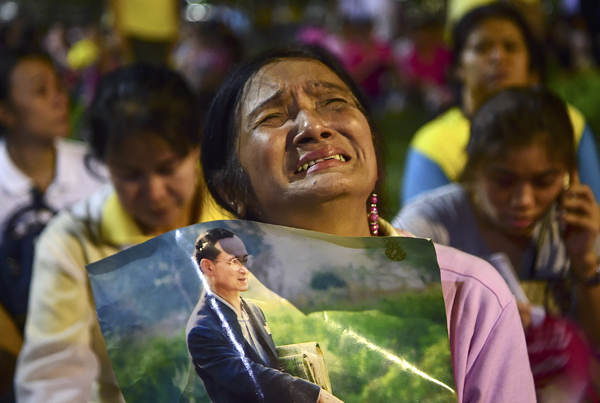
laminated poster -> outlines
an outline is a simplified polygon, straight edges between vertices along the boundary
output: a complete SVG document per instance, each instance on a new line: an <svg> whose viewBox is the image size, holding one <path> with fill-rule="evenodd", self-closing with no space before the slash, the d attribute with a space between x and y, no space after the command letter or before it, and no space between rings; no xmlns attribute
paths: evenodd
<svg viewBox="0 0 600 403"><path fill-rule="evenodd" d="M251 222L231 220L203 223L169 232L98 262L87 266L100 324L120 387L127 402L216 402L306 402L304 391L318 385L344 402L456 402L440 273L433 244L425 239L402 237L378 237L350 238ZM224 228L234 232L254 259L248 277L248 290L239 293L249 314L240 322L232 309L216 300L194 256L195 242L201 234L212 228ZM203 342L193 341L188 349L187 335L196 327L205 324L213 329ZM277 362L268 359L272 352L263 337L276 346ZM196 357L197 365L192 364L191 350ZM203 314L209 307L215 314ZM239 332L245 322L247 331Z"/></svg>

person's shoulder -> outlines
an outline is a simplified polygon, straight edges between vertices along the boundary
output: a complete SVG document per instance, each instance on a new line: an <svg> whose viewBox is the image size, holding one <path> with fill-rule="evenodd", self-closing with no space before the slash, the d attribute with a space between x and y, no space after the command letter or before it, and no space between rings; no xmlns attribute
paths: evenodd
<svg viewBox="0 0 600 403"><path fill-rule="evenodd" d="M77 202L72 206L58 212L48 223L40 235L42 237L53 237L62 234L69 234L77 236L83 231L83 227L99 227L103 208L108 198L115 191L109 183L99 189L87 198Z"/></svg>
<svg viewBox="0 0 600 403"><path fill-rule="evenodd" d="M514 298L505 282L498 272L486 261L476 256L466 253L454 248L438 244L434 244L438 258L438 263L440 267L442 283L446 282L446 288L455 292L457 296L463 299L467 298L473 301L480 301L476 304L496 305L501 310L505 308Z"/></svg>
<svg viewBox="0 0 600 403"><path fill-rule="evenodd" d="M34 271L49 273L56 277L60 271L61 276L68 276L78 284L86 284L88 281L86 265L111 255L119 251L116 247L104 243L101 237L100 225L99 220L94 220L90 212L90 206L94 204L95 200L85 200L72 207L61 211L51 219L42 231L36 242L34 265ZM76 214L72 209L76 207L81 211Z"/></svg>
<svg viewBox="0 0 600 403"><path fill-rule="evenodd" d="M585 118L583 114L578 108L573 105L569 103L566 103L567 111L573 120L573 118L575 118L585 120Z"/></svg>
<svg viewBox="0 0 600 403"><path fill-rule="evenodd" d="M69 154L81 156L85 156L88 151L88 147L86 142L78 140L67 138L61 138L56 141L56 146L59 152L64 152Z"/></svg>
<svg viewBox="0 0 600 403"><path fill-rule="evenodd" d="M88 144L83 141L68 139L60 139L55 143L57 151L64 165L63 168L69 170L69 175L76 175L87 182L81 184L96 187L107 182L108 175L106 167L102 164L91 158L90 150Z"/></svg>
<svg viewBox="0 0 600 403"><path fill-rule="evenodd" d="M186 337L189 343L190 337L215 337L215 335L223 333L223 319L230 323L235 319L235 315L219 300L205 293L201 298L189 317L186 327Z"/></svg>
<svg viewBox="0 0 600 403"><path fill-rule="evenodd" d="M468 141L470 129L470 122L458 107L453 107L434 120L428 123L416 132L410 144L410 149L426 157L437 164L450 180L456 180L464 168L466 161L466 155L465 148Z"/></svg>
<svg viewBox="0 0 600 403"><path fill-rule="evenodd" d="M192 329L197 326L202 322L205 321L208 315L212 314L212 310L207 302L207 297L204 293L200 298L197 304L194 308L188 320L186 328L186 334L189 334Z"/></svg>
<svg viewBox="0 0 600 403"><path fill-rule="evenodd" d="M465 189L460 183L451 183L446 185L423 192L412 199L405 206L408 207L430 205L431 202L435 202L439 204L449 204L464 203L467 196Z"/></svg>
<svg viewBox="0 0 600 403"><path fill-rule="evenodd" d="M578 143L582 136L587 123L585 118L582 112L571 104L567 104L567 111L569 115L574 132L576 143Z"/></svg>
<svg viewBox="0 0 600 403"><path fill-rule="evenodd" d="M449 131L450 133L458 132L462 132L466 129L468 134L469 121L458 106L454 106L427 123L417 130L413 142L420 142L432 137L438 138L438 136L447 135Z"/></svg>
<svg viewBox="0 0 600 403"><path fill-rule="evenodd" d="M401 210L393 222L394 226L398 226L398 222L404 218L408 218L421 215L432 216L442 218L450 216L454 216L456 212L462 210L467 204L467 195L462 185L458 183L452 183L430 190L418 195L410 200Z"/></svg>

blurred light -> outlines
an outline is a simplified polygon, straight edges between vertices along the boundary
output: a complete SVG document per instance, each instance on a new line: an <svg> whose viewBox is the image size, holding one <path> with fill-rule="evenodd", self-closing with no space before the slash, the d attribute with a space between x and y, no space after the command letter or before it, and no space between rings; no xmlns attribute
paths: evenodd
<svg viewBox="0 0 600 403"><path fill-rule="evenodd" d="M16 2L9 1L0 6L0 19L4 21L9 21L16 17L19 8Z"/></svg>
<svg viewBox="0 0 600 403"><path fill-rule="evenodd" d="M185 16L186 20L191 22L195 22L206 21L210 19L212 14L212 6L205 4L189 4L186 9Z"/></svg>
<svg viewBox="0 0 600 403"><path fill-rule="evenodd" d="M227 9L228 12L224 14L223 18L225 23L238 35L243 35L249 31L251 25L247 17L241 13L231 9Z"/></svg>

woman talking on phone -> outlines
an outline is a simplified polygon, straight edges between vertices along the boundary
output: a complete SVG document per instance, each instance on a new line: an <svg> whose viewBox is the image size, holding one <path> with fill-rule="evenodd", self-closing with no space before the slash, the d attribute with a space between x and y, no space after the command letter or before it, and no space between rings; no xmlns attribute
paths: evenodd
<svg viewBox="0 0 600 403"><path fill-rule="evenodd" d="M528 341L530 357L538 385L538 399L544 402L548 384L557 384L570 377L565 375L560 382L554 377L559 374L534 366L538 357L534 342L545 328L545 343L550 342L551 328L573 328L572 340L580 340L581 363L572 360L562 368L563 372L584 371L560 388L573 391L566 399L553 401L578 401L589 389L589 350L584 339L578 338L578 331L567 322L549 323L550 318L544 318L543 313L572 319L582 328L593 345L600 346L600 281L599 260L600 208L590 187L579 182L573 138L573 130L565 104L548 91L531 87L501 91L481 106L472 118L471 135L467 148L468 160L460 183L448 185L423 194L404 207L393 224L412 233L490 260L500 270L507 267L522 284L512 291L517 295L524 290L519 306ZM545 307L543 312L536 309L532 312L531 305ZM571 358L579 356L570 351Z"/></svg>

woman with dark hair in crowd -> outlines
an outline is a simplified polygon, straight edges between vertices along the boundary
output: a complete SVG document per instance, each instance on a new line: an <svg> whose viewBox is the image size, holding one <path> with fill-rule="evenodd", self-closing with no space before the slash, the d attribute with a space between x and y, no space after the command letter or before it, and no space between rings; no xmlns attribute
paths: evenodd
<svg viewBox="0 0 600 403"><path fill-rule="evenodd" d="M104 77L100 82L89 110L89 141L94 158L107 166L112 186L103 188L89 198L57 216L40 236L36 249L32 282L32 293L25 332L26 340L17 364L16 389L19 402L60 401L92 401L115 402L123 399L112 369L98 322L85 266L162 233L199 222L223 219L229 217L212 200L202 179L199 161L200 126L193 94L180 76L163 67L144 65L135 65L120 69Z"/></svg>
<svg viewBox="0 0 600 403"><path fill-rule="evenodd" d="M208 187L219 203L239 218L342 236L356 236L401 235L377 215L377 197L372 195L380 177L381 167L378 134L368 111L366 101L358 86L330 55L313 48L291 48L264 53L240 66L225 83L215 98L207 115L203 137L201 157ZM446 309L457 396L459 401L530 402L535 400L532 377L526 353L524 335L514 331L520 324L515 300L499 275L484 261L450 248L436 245Z"/></svg>
<svg viewBox="0 0 600 403"><path fill-rule="evenodd" d="M600 208L589 186L578 183L572 125L566 107L560 99L545 90L531 88L507 89L492 97L478 109L472 120L471 135L467 150L469 157L460 184L450 184L423 194L406 205L393 224L412 233L481 257L491 262L509 278L521 279L523 291L517 287L514 292L521 295L520 308L530 350L532 366L540 401L580 402L591 389L590 362L591 352L585 341L564 322L555 325L538 309L533 312L530 304L544 307L550 314L572 316L585 331L593 343L600 346L600 277L599 260Z"/></svg>
<svg viewBox="0 0 600 403"><path fill-rule="evenodd" d="M403 176L401 202L405 202L420 193L458 180L467 160L465 149L468 142L470 119L484 101L501 90L515 86L525 87L539 85L544 79L544 57L540 46L523 17L508 4L495 3L476 8L464 15L453 28L454 77L460 86L460 103L418 130L412 140L406 156ZM577 162L582 182L591 186L596 198L600 197L600 164L593 133L580 112L569 106L569 115L574 128Z"/></svg>
<svg viewBox="0 0 600 403"><path fill-rule="evenodd" d="M34 242L47 221L58 211L90 195L105 182L102 171L98 170L98 175L92 175L86 170L84 161L87 148L81 143L64 140L70 133L68 97L49 57L37 50L0 50L0 275L0 325L3 335L0 339L0 361L9 364L0 366L0 401L6 390L11 389L16 354L19 350L26 317Z"/></svg>

